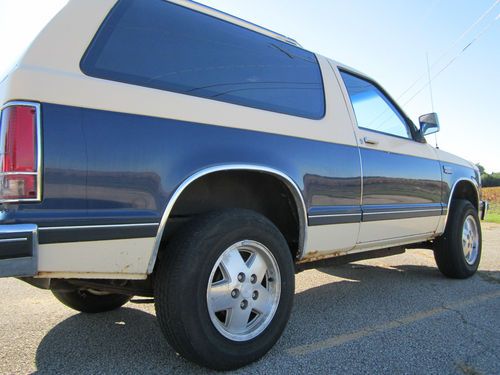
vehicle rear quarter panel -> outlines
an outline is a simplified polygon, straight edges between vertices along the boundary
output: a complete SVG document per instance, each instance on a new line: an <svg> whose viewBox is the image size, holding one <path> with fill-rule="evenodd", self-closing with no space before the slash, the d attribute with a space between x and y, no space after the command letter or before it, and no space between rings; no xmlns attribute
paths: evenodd
<svg viewBox="0 0 500 375"><path fill-rule="evenodd" d="M242 164L266 166L283 172L293 179L301 190L308 207L319 206L360 205L361 187L358 152L355 147L236 129L143 116L49 104L43 104L44 134L44 199L41 204L20 206L13 209L12 221L43 223L47 220L53 225L56 217L60 217L65 225L153 222L159 222L170 196L184 180L199 170L216 165L231 164Z"/></svg>

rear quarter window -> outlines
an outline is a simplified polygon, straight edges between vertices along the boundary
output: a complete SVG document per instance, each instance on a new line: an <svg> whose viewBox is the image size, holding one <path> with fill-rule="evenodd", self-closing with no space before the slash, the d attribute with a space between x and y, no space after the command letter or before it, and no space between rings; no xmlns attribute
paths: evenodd
<svg viewBox="0 0 500 375"><path fill-rule="evenodd" d="M321 72L316 58L313 53L222 20L163 0L120 0L105 20L82 60L81 65L82 71L89 76L211 99L286 114L320 120L324 116L325 104Z"/></svg>

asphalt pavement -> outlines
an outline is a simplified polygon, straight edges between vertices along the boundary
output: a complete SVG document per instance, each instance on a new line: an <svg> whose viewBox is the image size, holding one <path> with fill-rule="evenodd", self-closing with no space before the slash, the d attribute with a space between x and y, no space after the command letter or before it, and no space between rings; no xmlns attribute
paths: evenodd
<svg viewBox="0 0 500 375"><path fill-rule="evenodd" d="M237 372L244 374L459 374L500 374L500 225L483 224L483 256L479 272L469 280L452 280L444 278L436 268L432 253L427 250L413 250L401 255L323 269L306 271L297 275L295 304L289 324L281 340L262 360ZM178 357L163 339L151 304L130 303L115 312L93 315L80 314L60 304L49 291L39 290L15 279L0 279L0 374L166 374L177 373L204 374L210 372Z"/></svg>

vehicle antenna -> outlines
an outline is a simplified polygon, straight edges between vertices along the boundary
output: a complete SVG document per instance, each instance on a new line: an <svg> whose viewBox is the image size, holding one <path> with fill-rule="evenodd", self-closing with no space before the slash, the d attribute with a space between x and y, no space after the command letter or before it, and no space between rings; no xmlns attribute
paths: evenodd
<svg viewBox="0 0 500 375"><path fill-rule="evenodd" d="M427 51L426 53L427 68L428 78L428 83L430 96L431 106L432 112L435 112L434 106L434 102L432 84L431 73L431 69L429 61L429 54ZM435 140L435 145L436 149L439 149L439 147L437 139L437 133L434 134Z"/></svg>

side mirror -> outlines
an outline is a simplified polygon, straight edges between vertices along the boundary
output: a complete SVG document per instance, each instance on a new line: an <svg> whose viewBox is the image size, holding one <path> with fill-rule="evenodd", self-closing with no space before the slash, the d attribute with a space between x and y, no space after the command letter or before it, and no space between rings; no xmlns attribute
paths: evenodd
<svg viewBox="0 0 500 375"><path fill-rule="evenodd" d="M423 115L419 117L420 129L420 134L422 137L439 132L440 128L438 117L437 113L432 113L424 115Z"/></svg>

